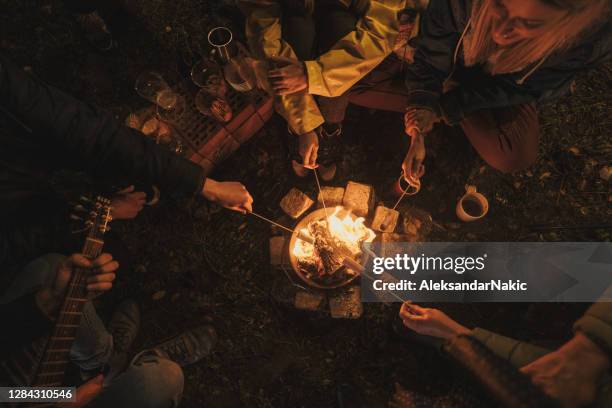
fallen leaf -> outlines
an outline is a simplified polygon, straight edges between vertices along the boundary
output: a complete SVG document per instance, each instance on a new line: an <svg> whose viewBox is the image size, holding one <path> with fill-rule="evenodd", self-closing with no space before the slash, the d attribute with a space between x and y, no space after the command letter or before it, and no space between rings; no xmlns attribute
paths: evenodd
<svg viewBox="0 0 612 408"><path fill-rule="evenodd" d="M539 177L539 180L543 180L551 176L551 172L546 172L542 173Z"/></svg>
<svg viewBox="0 0 612 408"><path fill-rule="evenodd" d="M573 146L569 148L568 151L577 156L580 155L580 151L579 148L578 148L574 146Z"/></svg>
<svg viewBox="0 0 612 408"><path fill-rule="evenodd" d="M163 290L162 290L155 292L152 296L152 300L157 301L163 298L166 294L167 293Z"/></svg>

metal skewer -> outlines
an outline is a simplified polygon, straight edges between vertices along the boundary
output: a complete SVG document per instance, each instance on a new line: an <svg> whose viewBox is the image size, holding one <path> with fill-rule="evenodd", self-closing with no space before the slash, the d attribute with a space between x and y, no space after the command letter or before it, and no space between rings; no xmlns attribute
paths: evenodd
<svg viewBox="0 0 612 408"><path fill-rule="evenodd" d="M297 231L294 229L289 228L274 221L259 214L252 211L248 213L267 222L278 227L291 233L297 233L297 237L302 240L308 242L312 244L315 242L313 238L309 236L304 234L300 231Z"/></svg>
<svg viewBox="0 0 612 408"><path fill-rule="evenodd" d="M315 167L313 170L315 177L316 183L318 187L320 197L321 197L322 204L324 208L324 211L326 218L328 214L324 197L323 196L321 187L317 172L317 168Z"/></svg>

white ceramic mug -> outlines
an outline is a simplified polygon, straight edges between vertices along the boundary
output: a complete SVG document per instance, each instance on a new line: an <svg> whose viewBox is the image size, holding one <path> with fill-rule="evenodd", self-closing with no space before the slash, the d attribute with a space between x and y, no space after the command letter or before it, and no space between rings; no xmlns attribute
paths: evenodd
<svg viewBox="0 0 612 408"><path fill-rule="evenodd" d="M488 201L485 196L477 192L476 187L472 185L466 185L466 192L457 203L456 209L456 213L459 219L465 222L469 222L477 220L485 216L489 209ZM466 204L472 204L473 208L466 210Z"/></svg>

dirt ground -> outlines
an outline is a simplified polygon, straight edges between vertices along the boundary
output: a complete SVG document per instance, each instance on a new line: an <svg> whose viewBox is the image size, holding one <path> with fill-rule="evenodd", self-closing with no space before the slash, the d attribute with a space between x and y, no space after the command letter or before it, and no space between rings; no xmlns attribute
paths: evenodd
<svg viewBox="0 0 612 408"><path fill-rule="evenodd" d="M392 328L398 309L398 304L366 304L363 317L354 321L335 321L325 314L303 314L277 300L276 289L285 284L286 276L269 267L268 242L271 232L265 223L217 208L199 200L167 201L145 211L135 221L116 226L135 258L133 271L119 278L115 291L106 298L107 307L125 296L137 297L143 308L143 327L137 343L142 348L181 330L212 320L221 338L212 356L185 370L186 382L183 407L335 407L337 384L348 381L384 407L397 381L416 394L424 406L483 406L487 404L469 381L437 351L399 337ZM612 64L581 75L571 95L540 109L541 149L539 160L530 170L511 175L503 175L484 165L458 130L438 129L432 135L422 193L405 201L405 206L416 206L429 212L439 225L427 239L435 241L609 241L612 221L610 186L599 177L600 168L612 162L610 95L612 91ZM196 0L134 0L128 11L116 14L104 9L119 46L109 53L97 53L86 41L61 1L0 0L0 49L34 74L83 100L112 111L119 119L147 104L132 91L135 77L144 70L158 70L172 82L184 78L189 66L205 49L205 28L238 20L225 3ZM379 196L389 204L388 187L398 175L405 144L400 115L351 107L345 124L345 154L336 186L353 180L374 185ZM288 168L285 125L277 116L212 175L219 180L242 180L255 198L255 209L273 219L283 216L277 202L294 185L314 194L314 179L296 180ZM585 305L532 304L447 305L437 305L467 325L480 327L553 346L570 336L571 323ZM482 221L464 225L457 221L453 208L466 183L474 184L490 199L490 212Z"/></svg>

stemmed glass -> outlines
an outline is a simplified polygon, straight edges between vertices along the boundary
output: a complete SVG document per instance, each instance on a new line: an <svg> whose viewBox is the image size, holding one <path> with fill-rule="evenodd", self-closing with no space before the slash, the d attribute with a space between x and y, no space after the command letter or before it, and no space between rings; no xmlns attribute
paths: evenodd
<svg viewBox="0 0 612 408"><path fill-rule="evenodd" d="M175 123L181 118L185 111L186 105L184 97L172 90L160 74L156 72L143 72L137 79L135 85L135 89L138 94L145 99L157 105L157 114L161 119L170 123Z"/></svg>
<svg viewBox="0 0 612 408"><path fill-rule="evenodd" d="M194 102L197 110L205 116L209 116L222 123L230 121L233 115L231 107L225 97L227 93L227 86L221 69L216 63L204 58L192 66L191 74L191 78L196 85L201 88L196 94Z"/></svg>

